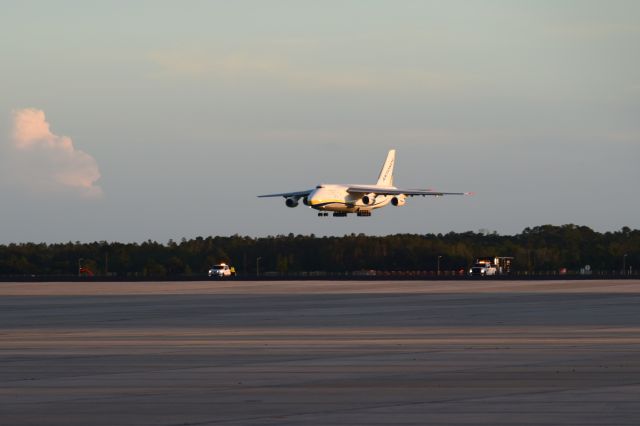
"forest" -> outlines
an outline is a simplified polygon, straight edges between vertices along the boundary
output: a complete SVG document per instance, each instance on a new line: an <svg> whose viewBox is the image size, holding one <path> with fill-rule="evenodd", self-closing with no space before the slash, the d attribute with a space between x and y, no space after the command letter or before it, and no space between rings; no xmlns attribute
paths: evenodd
<svg viewBox="0 0 640 426"><path fill-rule="evenodd" d="M168 277L205 276L207 270L215 263L226 262L234 266L240 276L254 276L258 273L274 276L300 275L305 273L354 274L365 271L430 273L438 269L444 274L460 273L472 265L476 258L490 256L513 256L513 273L518 274L553 274L565 269L569 273L578 273L586 268L593 273L604 274L637 273L634 269L640 267L640 231L624 227L618 231L601 233L584 226L569 224L561 226L546 225L527 228L517 235L500 235L495 232L471 232L439 234L404 234L373 236L351 234L342 236L282 235L255 238L246 236L213 236L163 243L149 240L141 243L95 242L90 243L72 242L51 244L41 243L16 243L0 245L0 277L36 276L69 276L88 275L110 277Z"/></svg>

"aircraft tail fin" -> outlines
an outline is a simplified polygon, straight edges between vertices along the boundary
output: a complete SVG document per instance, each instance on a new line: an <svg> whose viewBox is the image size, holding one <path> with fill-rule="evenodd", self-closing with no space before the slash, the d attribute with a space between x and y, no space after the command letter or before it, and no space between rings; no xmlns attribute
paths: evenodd
<svg viewBox="0 0 640 426"><path fill-rule="evenodd" d="M395 149L391 149L388 153L387 157L383 165L378 178L377 185L389 186L393 186L393 172L395 160L395 156L396 152Z"/></svg>

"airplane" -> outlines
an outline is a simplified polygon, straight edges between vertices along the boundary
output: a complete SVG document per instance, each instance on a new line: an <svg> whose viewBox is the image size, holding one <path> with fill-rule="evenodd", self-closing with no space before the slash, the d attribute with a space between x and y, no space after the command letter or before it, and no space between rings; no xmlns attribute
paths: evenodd
<svg viewBox="0 0 640 426"><path fill-rule="evenodd" d="M396 150L391 148L388 153L386 160L383 164L376 184L372 185L348 184L319 184L313 189L281 193L258 195L259 198L272 197L284 197L286 206L292 208L297 207L301 199L303 204L319 211L317 216L328 216L329 211L333 212L333 217L346 217L350 212L362 217L370 217L372 210L391 204L395 206L404 206L407 197L422 196L433 196L438 197L446 195L474 195L469 192L444 192L427 189L401 189L393 186L393 171L395 162Z"/></svg>

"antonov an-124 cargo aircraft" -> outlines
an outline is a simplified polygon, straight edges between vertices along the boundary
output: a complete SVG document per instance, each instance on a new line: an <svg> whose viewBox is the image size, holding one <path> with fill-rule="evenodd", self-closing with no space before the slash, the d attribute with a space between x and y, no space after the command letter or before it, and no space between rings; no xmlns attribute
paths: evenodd
<svg viewBox="0 0 640 426"><path fill-rule="evenodd" d="M257 197L284 197L286 206L292 208L298 206L300 199L303 204L319 211L318 216L328 216L329 211L333 212L333 216L344 217L349 213L355 213L359 216L371 216L371 211L385 206L390 203L395 206L403 206L407 197L420 196L473 195L468 192L442 192L429 189L401 189L393 186L393 172L396 152L393 148L389 152L381 170L376 184L372 185L348 184L319 184L313 189L291 192L261 195Z"/></svg>

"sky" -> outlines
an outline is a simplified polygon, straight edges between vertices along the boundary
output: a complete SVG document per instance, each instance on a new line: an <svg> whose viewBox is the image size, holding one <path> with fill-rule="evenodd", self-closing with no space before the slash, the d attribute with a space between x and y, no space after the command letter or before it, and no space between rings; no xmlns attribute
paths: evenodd
<svg viewBox="0 0 640 426"><path fill-rule="evenodd" d="M640 227L640 2L634 1L321 1L86 1L3 1L0 16L0 243L81 241L162 242L209 235L348 234L442 233L486 230L515 235L527 227L573 223L605 232ZM473 197L410 198L405 206L376 210L371 218L319 218L308 207L286 208L282 198L257 199L258 194L309 189L320 183L374 183L388 150L397 149L395 184L402 187L475 192Z"/></svg>

